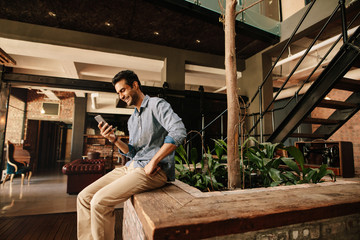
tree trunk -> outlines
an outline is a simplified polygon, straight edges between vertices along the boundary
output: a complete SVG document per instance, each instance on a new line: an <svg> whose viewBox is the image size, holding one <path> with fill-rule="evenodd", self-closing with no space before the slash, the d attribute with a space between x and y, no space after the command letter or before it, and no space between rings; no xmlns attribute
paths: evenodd
<svg viewBox="0 0 360 240"><path fill-rule="evenodd" d="M228 185L229 189L241 188L240 164L238 143L239 135L239 117L240 109L237 91L237 77L236 60L235 37L235 24L236 16L235 18L237 0L226 0L225 19L225 62L226 78L227 96L228 118L227 132L228 176Z"/></svg>

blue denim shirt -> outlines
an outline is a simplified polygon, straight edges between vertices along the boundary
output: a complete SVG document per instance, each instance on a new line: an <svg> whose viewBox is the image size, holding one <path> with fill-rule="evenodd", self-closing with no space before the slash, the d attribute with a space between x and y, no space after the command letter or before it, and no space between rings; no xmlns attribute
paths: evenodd
<svg viewBox="0 0 360 240"><path fill-rule="evenodd" d="M128 120L129 138L129 152L125 154L119 150L120 153L131 159L125 166L129 166L132 161L134 161L134 167L140 167L144 168L150 161L155 154L157 153L164 143L171 143L178 146L182 143L186 136L186 129L181 119L172 109L169 103L160 98L154 97L150 97L146 95L140 107L140 113L136 107L134 112ZM175 180L175 171L174 152L173 152L160 161L158 165L166 173L168 180L173 181Z"/></svg>

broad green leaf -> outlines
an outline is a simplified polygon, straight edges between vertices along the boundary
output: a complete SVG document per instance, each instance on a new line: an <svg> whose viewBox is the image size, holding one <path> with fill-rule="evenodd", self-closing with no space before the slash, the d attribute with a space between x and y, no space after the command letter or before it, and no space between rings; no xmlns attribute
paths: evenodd
<svg viewBox="0 0 360 240"><path fill-rule="evenodd" d="M213 139L211 140L215 141L215 147L218 146L220 147L225 151L223 152L227 152L227 143L223 140L221 139L217 140Z"/></svg>
<svg viewBox="0 0 360 240"><path fill-rule="evenodd" d="M272 165L268 163L271 163L272 159L270 158L263 158L263 166L267 166L268 164L270 165Z"/></svg>
<svg viewBox="0 0 360 240"><path fill-rule="evenodd" d="M250 161L254 163L259 167L261 167L262 161L262 159L261 158L257 156L253 153L249 151L250 152L246 152L246 155Z"/></svg>
<svg viewBox="0 0 360 240"><path fill-rule="evenodd" d="M300 175L300 171L297 164L296 163L293 159L289 158L282 157L281 159L290 169L294 171L299 175Z"/></svg>
<svg viewBox="0 0 360 240"><path fill-rule="evenodd" d="M314 176L314 174L317 174L317 171L314 170L309 168L310 172L309 170L308 173L303 176L303 179L307 181L305 182L310 182Z"/></svg>
<svg viewBox="0 0 360 240"><path fill-rule="evenodd" d="M272 180L275 181L282 181L282 179L280 175L281 172L279 170L272 168L269 169L269 174Z"/></svg>
<svg viewBox="0 0 360 240"><path fill-rule="evenodd" d="M187 155L185 150L183 146L181 145L176 149L176 153L179 154L179 155L181 158L188 166L190 169L188 158L187 160Z"/></svg>
<svg viewBox="0 0 360 240"><path fill-rule="evenodd" d="M294 182L296 182L300 180L299 176L294 175L292 172L287 172L283 173L284 177L285 175L286 177Z"/></svg>
<svg viewBox="0 0 360 240"><path fill-rule="evenodd" d="M271 187L277 186L281 184L283 182L281 181L275 181L271 183L270 186Z"/></svg>
<svg viewBox="0 0 360 240"><path fill-rule="evenodd" d="M190 158L194 168L194 172L196 169L196 164L198 157L197 149L196 148L192 148L190 154Z"/></svg>
<svg viewBox="0 0 360 240"><path fill-rule="evenodd" d="M284 148L292 155L290 156L293 156L295 160L300 166L302 171L304 170L304 157L301 151L297 148L293 146L288 147Z"/></svg>

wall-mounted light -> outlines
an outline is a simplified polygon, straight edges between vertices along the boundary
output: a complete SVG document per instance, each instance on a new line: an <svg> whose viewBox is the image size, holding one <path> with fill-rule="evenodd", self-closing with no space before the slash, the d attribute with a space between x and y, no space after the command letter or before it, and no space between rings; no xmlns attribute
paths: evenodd
<svg viewBox="0 0 360 240"><path fill-rule="evenodd" d="M199 44L201 42L198 38L195 42Z"/></svg>
<svg viewBox="0 0 360 240"><path fill-rule="evenodd" d="M52 17L56 17L56 13L55 13L51 11L50 12L49 10L48 15Z"/></svg>

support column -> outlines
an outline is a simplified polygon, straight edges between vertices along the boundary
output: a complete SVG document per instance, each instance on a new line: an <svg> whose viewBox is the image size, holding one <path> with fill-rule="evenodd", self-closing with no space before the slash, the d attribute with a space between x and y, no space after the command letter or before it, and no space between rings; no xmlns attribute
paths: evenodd
<svg viewBox="0 0 360 240"><path fill-rule="evenodd" d="M242 76L239 82L240 94L248 96L251 100L255 93L258 89L271 66L271 58L266 55L262 53L259 53L246 60L246 69L242 72ZM272 100L272 86L272 76L270 75L267 81L262 88L262 110L264 110ZM271 113L269 113L264 115L263 122L263 132L265 135L272 132L272 120ZM248 113L259 113L259 94L251 105ZM253 127L252 119L247 119L247 126ZM255 133L260 134L259 124L256 132L252 132L253 135Z"/></svg>
<svg viewBox="0 0 360 240"><path fill-rule="evenodd" d="M84 97L75 97L74 106L73 124L72 129L72 133L71 154L71 160L73 160L81 158L83 154L83 146L84 132L85 126L86 106L87 106L86 101L87 100L86 96Z"/></svg>
<svg viewBox="0 0 360 240"><path fill-rule="evenodd" d="M1 169L0 169L0 173L2 172L1 170L4 169L5 167L6 160L4 155L5 135L7 121L8 107L10 89L9 85L5 82L4 83L3 79L5 68L2 64L0 67L0 165ZM1 175L0 178L1 180Z"/></svg>
<svg viewBox="0 0 360 240"><path fill-rule="evenodd" d="M166 82L169 84L169 88L175 90L185 90L185 61L183 57L179 56L175 55L177 56L169 56L165 58L164 63L164 67L162 71L161 78L162 76L162 82Z"/></svg>

